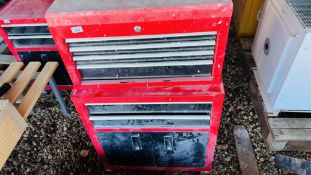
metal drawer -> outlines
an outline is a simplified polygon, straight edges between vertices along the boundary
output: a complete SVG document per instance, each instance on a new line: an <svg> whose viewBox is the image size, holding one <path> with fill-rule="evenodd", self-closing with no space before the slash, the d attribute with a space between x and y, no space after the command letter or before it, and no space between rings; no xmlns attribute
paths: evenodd
<svg viewBox="0 0 311 175"><path fill-rule="evenodd" d="M31 37L9 37L9 38L13 43L16 48L34 47L40 47L45 46L43 47L50 46L55 46L53 39L51 36L42 36L41 38Z"/></svg>
<svg viewBox="0 0 311 175"><path fill-rule="evenodd" d="M208 140L208 133L204 132L154 132L150 133L136 132L111 132L107 133L98 133L97 136L105 152L105 157L109 164L120 166L147 166L170 167L204 167L205 165L206 152Z"/></svg>
<svg viewBox="0 0 311 175"><path fill-rule="evenodd" d="M93 123L95 128L121 128L119 127L126 128L147 128L145 127L152 128L187 128L191 127L202 128L208 128L210 125L210 117L209 115L203 116L203 114L200 118L195 118L197 117L193 116L192 115L190 119L170 119L169 120L167 116L162 116L162 118L167 118L165 119L127 119L129 118L114 120L103 119L93 118L89 118L91 119ZM143 118L148 118L152 116L146 116Z"/></svg>
<svg viewBox="0 0 311 175"><path fill-rule="evenodd" d="M157 78L167 78L188 77L188 76L195 77L210 76L211 74L212 66L208 64L207 65L187 66L166 66L142 67L120 68L113 68L112 63L111 66L106 68L81 69L80 68L80 72L84 80L115 80L134 79ZM102 65L97 65L100 66Z"/></svg>
<svg viewBox="0 0 311 175"><path fill-rule="evenodd" d="M211 76L216 40L216 32L200 32L198 33L190 33L172 34L117 37L88 38L66 39L73 57L73 59L76 63L77 67L80 71L83 80L120 80L133 79L156 78L192 77Z"/></svg>
<svg viewBox="0 0 311 175"><path fill-rule="evenodd" d="M87 104L88 110L89 108L90 118L89 118L93 123L95 128L106 128L131 127L135 128L144 127L155 127L172 128L177 127L184 128L191 127L204 128L208 128L210 124L211 106L213 105L210 103L158 103L152 104L153 103L149 104Z"/></svg>
<svg viewBox="0 0 311 175"><path fill-rule="evenodd" d="M2 28L7 32L8 36L22 36L29 35L27 36L40 35L50 35L50 32L47 24L28 24L30 25L24 24L26 25L2 25Z"/></svg>
<svg viewBox="0 0 311 175"><path fill-rule="evenodd" d="M8 36L8 37L13 43L16 48L34 47L47 46L53 46L55 45L52 37L49 31L47 24L19 24L17 25L2 25L2 28L7 32Z"/></svg>

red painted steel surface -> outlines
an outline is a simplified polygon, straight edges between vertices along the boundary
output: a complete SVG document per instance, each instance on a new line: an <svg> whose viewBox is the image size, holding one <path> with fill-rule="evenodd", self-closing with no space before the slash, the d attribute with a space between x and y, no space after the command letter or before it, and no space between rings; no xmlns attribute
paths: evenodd
<svg viewBox="0 0 311 175"><path fill-rule="evenodd" d="M45 17L45 13L54 1L55 0L12 0L2 8L0 12L0 25L22 25L47 24ZM57 51L56 46L35 46L15 47L11 40L10 40L8 35L6 31L0 26L0 34L13 55L17 61L21 61L21 59L17 52L24 51ZM61 85L57 87L61 90L68 90L72 89L72 86L63 86ZM46 90L51 89L47 87Z"/></svg>
<svg viewBox="0 0 311 175"><path fill-rule="evenodd" d="M36 24L41 23L46 24L45 14L47 10L51 5L54 1L55 0L11 0L0 12L0 25L24 24ZM0 34L10 50L15 57L17 61L21 61L21 60L17 52L20 51L30 50L33 51L50 50L54 50L57 48L53 47L37 47L37 46L26 48L16 48L8 37L8 35L5 30L1 27L0 28Z"/></svg>
<svg viewBox="0 0 311 175"><path fill-rule="evenodd" d="M78 85L83 84L80 72L76 68L76 64L70 51L65 39L76 38L105 37L162 34L186 33L199 32L206 32L210 31L217 32L216 47L215 49L214 64L212 71L212 77L207 77L203 80L210 82L220 83L229 28L232 11L232 4L230 0L216 1L203 1L199 4L185 6L187 5L178 4L173 6L156 8L150 6L143 8L138 6L134 8L118 7L99 10L93 10L97 6L88 7L88 3L82 3L81 0L77 1L77 5L68 9L59 7L68 5L69 1L56 0L48 11L46 17L48 24L56 45L58 49L69 74L74 85ZM202 81L202 78L186 78L182 79L176 79L175 82L180 81ZM72 32L70 28L78 26L82 28L82 32ZM142 30L139 34L132 29L137 25L142 27ZM98 7L105 6L103 1L98 1ZM112 84L117 82L102 81L96 83L108 83ZM163 81L158 79L152 79L148 81ZM74 8L81 9L76 11Z"/></svg>
<svg viewBox="0 0 311 175"><path fill-rule="evenodd" d="M74 88L71 94L71 98L85 127L87 132L90 137L93 144L100 157L104 159L104 165L105 169L137 170L165 170L188 171L207 171L211 170L219 126L221 118L222 109L224 98L224 90L222 82L220 85L206 84L201 84L193 85L187 84L176 86L140 86L124 85L117 87L113 87L109 85L85 85ZM207 147L205 168L174 167L160 167L130 166L111 166L105 159L105 153L96 135L97 132L188 132L186 131L205 132L209 132L209 139ZM180 102L213 102L211 113L211 122L210 127L202 128L129 128L105 128L95 129L92 123L89 119L89 112L85 104L124 103L150 103L163 102L167 103Z"/></svg>
<svg viewBox="0 0 311 175"><path fill-rule="evenodd" d="M41 23L46 23L44 16L46 12L50 6L54 1L55 0L11 0L0 12L0 18L1 16L0 24L22 24ZM8 21L3 21L5 20L10 20Z"/></svg>

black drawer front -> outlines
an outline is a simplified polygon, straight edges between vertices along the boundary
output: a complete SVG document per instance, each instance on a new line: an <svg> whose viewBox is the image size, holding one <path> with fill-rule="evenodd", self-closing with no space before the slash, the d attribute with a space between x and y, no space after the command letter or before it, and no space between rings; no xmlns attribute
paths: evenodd
<svg viewBox="0 0 311 175"><path fill-rule="evenodd" d="M155 143L155 150L156 156L155 154L156 165L160 167L204 167L205 165L206 150L208 141L208 133L186 132L182 133L179 132L175 133L153 133L153 140ZM171 149L170 144L171 140L173 140L173 146Z"/></svg>
<svg viewBox="0 0 311 175"><path fill-rule="evenodd" d="M37 38L35 39L11 39L15 47L19 48L30 47L40 47L45 46L43 47L50 46L55 46L53 38Z"/></svg>
<svg viewBox="0 0 311 175"><path fill-rule="evenodd" d="M115 133L99 133L98 136L99 140L102 145L105 152L106 158L111 165L128 166L147 166L170 167L204 167L205 163L206 151L208 140L208 133L194 132L163 132L141 133L132 133L119 132Z"/></svg>
<svg viewBox="0 0 311 175"><path fill-rule="evenodd" d="M130 166L154 166L154 156L153 158L154 152L152 142L149 141L152 140L152 135L149 133L99 133L98 136L99 140L103 146L105 152L106 158L111 165Z"/></svg>
<svg viewBox="0 0 311 175"><path fill-rule="evenodd" d="M82 75L83 80L114 80L135 79L158 78L167 78L190 77L195 77L210 76L212 69L212 65L197 65L195 66L167 66L159 67L161 66L155 67L145 67L123 68L101 68L83 69L79 69Z"/></svg>
<svg viewBox="0 0 311 175"><path fill-rule="evenodd" d="M18 52L19 55L22 61L26 64L27 64L30 62L39 61L37 62L45 63L49 61L55 61L59 63L59 65L55 72L53 76L57 84L62 85L70 85L72 84L66 69L58 52L56 51L29 51L27 52ZM43 67L43 66L44 65L40 66Z"/></svg>
<svg viewBox="0 0 311 175"><path fill-rule="evenodd" d="M12 27L12 26L3 27L3 29L7 32L8 36L23 36L28 35L26 36L41 35L50 35L50 32L47 25L43 25L41 26L16 26Z"/></svg>

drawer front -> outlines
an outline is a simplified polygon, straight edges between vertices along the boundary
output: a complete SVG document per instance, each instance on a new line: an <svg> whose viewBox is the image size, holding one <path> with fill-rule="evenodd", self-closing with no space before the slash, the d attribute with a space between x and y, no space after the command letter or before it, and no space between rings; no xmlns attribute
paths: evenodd
<svg viewBox="0 0 311 175"><path fill-rule="evenodd" d="M201 32L197 33L168 34L158 35L148 35L140 36L118 37L87 38L69 39L65 40L69 45L74 61L76 62L77 68L80 72L83 80L115 80L138 79L161 78L194 77L211 76L212 72L214 53L216 41L216 32Z"/></svg>
<svg viewBox="0 0 311 175"><path fill-rule="evenodd" d="M182 128L192 127L205 128L209 128L212 103L190 103L161 103L151 104L153 103L137 104L91 104L87 105L90 115L90 119L93 123L95 128L99 128L106 127L104 128L133 127L135 128L144 127L150 128L148 127L169 128L179 127Z"/></svg>
<svg viewBox="0 0 311 175"><path fill-rule="evenodd" d="M155 154L156 166L163 167L205 167L206 150L208 141L208 133L190 132L177 132L175 133L154 133L152 134L155 145Z"/></svg>
<svg viewBox="0 0 311 175"><path fill-rule="evenodd" d="M132 133L121 132L112 133L98 133L97 136L105 152L106 159L109 164L119 166L146 166L169 167L205 167L206 148L208 141L208 133L194 132L163 132L141 133L130 132Z"/></svg>
<svg viewBox="0 0 311 175"><path fill-rule="evenodd" d="M49 61L55 61L59 63L59 65L55 72L53 76L57 84L62 85L70 85L72 84L66 69L58 52L56 51L29 51L27 52L18 52L19 55L22 61L26 64L30 63L28 62L37 61L43 63L45 63ZM43 66L44 65L40 66L43 67Z"/></svg>
<svg viewBox="0 0 311 175"><path fill-rule="evenodd" d="M99 141L103 147L107 161L112 165L125 166L154 166L155 164L153 155L154 155L152 136L150 133L99 133L97 134Z"/></svg>
<svg viewBox="0 0 311 175"><path fill-rule="evenodd" d="M47 24L28 24L23 25L2 25L2 28L7 32L8 36L8 37L13 43L16 48L40 47L45 46L55 46L53 39L49 31Z"/></svg>
<svg viewBox="0 0 311 175"><path fill-rule="evenodd" d="M126 128L190 128L194 127L199 128L209 128L210 126L210 118L207 114L206 116L200 116L200 118L196 118L196 116L190 116L189 119L178 119L178 117L175 118L177 119L168 119L167 120L168 116L160 116L167 119L156 119L159 116L148 116L144 118L152 118L150 117L156 118L154 119L119 119L115 120L109 119L97 119L91 118L93 124L95 128L121 128L119 127Z"/></svg>
<svg viewBox="0 0 311 175"><path fill-rule="evenodd" d="M18 39L14 39L12 38L14 37L10 38L16 48L21 48L36 47L40 47L45 46L43 47L51 46L55 46L53 39L54 38L26 38L28 39L22 38Z"/></svg>
<svg viewBox="0 0 311 175"><path fill-rule="evenodd" d="M105 68L100 68L100 65L98 65L98 68L86 68L80 69L81 77L82 75L83 80L115 80L134 79L138 79L159 78L168 78L191 77L196 77L211 76L212 66L208 64L204 65L188 66L163 66L143 67L121 68L115 68L112 64Z"/></svg>
<svg viewBox="0 0 311 175"><path fill-rule="evenodd" d="M17 26L9 25L3 25L2 28L7 32L8 36L27 36L44 35L50 35L50 32L47 24L39 24L37 25L15 25Z"/></svg>

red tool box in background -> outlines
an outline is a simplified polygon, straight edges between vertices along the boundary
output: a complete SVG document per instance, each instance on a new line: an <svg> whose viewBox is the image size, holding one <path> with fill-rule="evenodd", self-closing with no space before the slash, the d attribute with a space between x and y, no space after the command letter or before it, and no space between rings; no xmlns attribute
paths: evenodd
<svg viewBox="0 0 311 175"><path fill-rule="evenodd" d="M74 85L71 98L98 153L104 159L104 169L151 170L173 170L206 171L211 170L224 96L224 92L221 77L232 11L232 4L230 0L133 0L129 1L109 0L95 0L91 1L79 0L56 0L46 13L46 18L53 38Z"/></svg>
<svg viewBox="0 0 311 175"><path fill-rule="evenodd" d="M60 64L53 76L60 89L72 89L71 81L53 40L48 28L45 18L45 13L50 6L53 2L53 0L11 0L1 9L0 14L0 33L3 39L12 53L15 57L17 61L21 61L27 64L32 61L39 61L43 63L50 61L56 61Z"/></svg>

